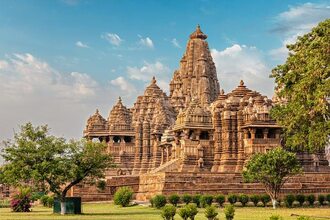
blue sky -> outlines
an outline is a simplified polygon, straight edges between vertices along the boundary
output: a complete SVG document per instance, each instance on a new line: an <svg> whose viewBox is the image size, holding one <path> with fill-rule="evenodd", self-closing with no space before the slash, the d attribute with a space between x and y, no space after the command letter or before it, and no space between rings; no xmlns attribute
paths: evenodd
<svg viewBox="0 0 330 220"><path fill-rule="evenodd" d="M229 92L243 79L248 87L271 97L273 93L273 81L268 77L272 68L286 60L287 52L284 45L295 41L296 37L307 32L320 21L330 17L330 1L256 1L166 0L161 1L149 0L137 1L119 0L115 1L65 0L25 0L0 0L0 94L0 122L0 139L11 137L18 125L28 121L38 124L49 124L55 134L76 138L80 137L88 116L99 108L103 116L107 117L112 105L120 94L129 108L141 93L154 74L160 86L167 92L169 81L184 52L189 35L199 23L202 29L208 36L208 41L217 69L220 86Z"/></svg>

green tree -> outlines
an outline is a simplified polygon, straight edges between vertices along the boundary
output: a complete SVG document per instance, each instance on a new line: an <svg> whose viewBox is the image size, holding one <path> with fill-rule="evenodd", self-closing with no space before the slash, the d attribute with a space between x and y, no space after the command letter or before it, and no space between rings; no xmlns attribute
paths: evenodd
<svg viewBox="0 0 330 220"><path fill-rule="evenodd" d="M301 168L295 154L287 151L281 148L282 147L277 147L263 154L261 153L254 154L247 163L243 175L244 180L248 182L259 182L263 184L268 195L271 197L274 210L276 207L276 203L281 189L284 184L288 179L288 178L301 172Z"/></svg>
<svg viewBox="0 0 330 220"><path fill-rule="evenodd" d="M285 146L293 150L301 150L313 152L323 150L326 145L329 141L330 131L330 112L329 107L330 87L330 55L330 18L322 22L309 33L303 36L298 38L296 43L291 45L287 45L289 52L289 56L284 64L280 65L273 69L271 75L275 80L277 90L277 94L281 102L274 107L271 112L271 116L283 127L284 134Z"/></svg>
<svg viewBox="0 0 330 220"><path fill-rule="evenodd" d="M31 184L31 182L46 182L45 187L59 198L61 202L61 214L66 214L65 203L66 193L75 185L83 181L91 181L95 179L103 178L105 169L109 168L114 166L112 156L103 153L107 146L103 143L96 143L84 140L78 141L67 141L63 138L56 137L49 134L49 129L47 125L34 127L30 122L20 127L20 133L15 133L13 141L6 141L3 156L6 162L2 169L3 181L9 184L16 185L20 185Z"/></svg>

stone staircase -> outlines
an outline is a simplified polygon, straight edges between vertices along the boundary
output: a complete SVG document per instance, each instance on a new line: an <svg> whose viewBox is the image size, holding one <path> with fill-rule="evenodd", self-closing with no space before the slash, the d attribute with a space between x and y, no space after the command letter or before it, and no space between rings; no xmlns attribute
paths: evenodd
<svg viewBox="0 0 330 220"><path fill-rule="evenodd" d="M154 169L149 172L150 173L168 172L178 171L178 169L181 163L181 159L179 158L175 159L174 159L167 162Z"/></svg>

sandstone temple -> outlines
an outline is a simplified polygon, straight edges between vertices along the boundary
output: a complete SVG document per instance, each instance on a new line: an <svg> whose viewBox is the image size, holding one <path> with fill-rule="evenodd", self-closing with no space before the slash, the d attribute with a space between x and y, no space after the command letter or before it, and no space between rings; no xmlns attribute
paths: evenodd
<svg viewBox="0 0 330 220"><path fill-rule="evenodd" d="M190 35L185 52L176 70L169 85L169 95L162 91L153 77L143 93L137 97L136 101L132 107L126 107L120 96L107 117L102 117L98 110L87 120L87 124L83 134L86 139L104 141L108 144L107 151L114 157L117 167L106 172L107 189L101 192L91 186L79 186L73 188L72 195L81 195L85 200L102 199L110 199L117 187L125 185L131 186L134 190L138 199L147 199L151 196L158 193L168 194L173 193L221 193L240 192L251 193L264 190L257 184L242 183L241 172L245 163L251 155L257 152L265 152L281 144L281 128L270 116L270 110L276 101L272 100L256 91L249 89L242 80L237 79L237 87L227 93L220 87L215 65L212 58L207 41L207 35L197 26L196 30ZM298 153L298 155L305 169L305 174L295 178L285 186L283 190L312 193L316 190L330 192L330 173L324 151L317 154Z"/></svg>

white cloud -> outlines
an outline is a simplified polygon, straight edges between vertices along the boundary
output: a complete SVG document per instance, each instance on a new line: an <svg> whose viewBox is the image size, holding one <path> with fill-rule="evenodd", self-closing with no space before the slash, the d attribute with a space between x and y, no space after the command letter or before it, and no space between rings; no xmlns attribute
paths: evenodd
<svg viewBox="0 0 330 220"><path fill-rule="evenodd" d="M181 48L181 46L177 40L178 39L174 38L171 40L171 42L173 45L174 46L178 48Z"/></svg>
<svg viewBox="0 0 330 220"><path fill-rule="evenodd" d="M81 42L82 41L78 41L74 44L78 47L85 48L89 48L89 46L88 45Z"/></svg>
<svg viewBox="0 0 330 220"><path fill-rule="evenodd" d="M0 61L0 104L1 108L0 121L1 121L0 128L1 132L0 137L0 141L4 139L13 137L13 129L17 130L19 125L30 121L34 124L48 124L53 134L63 136L67 138L78 138L82 137L82 132L89 116L94 113L96 108L99 108L105 119L112 105L116 101L116 97L121 96L125 97L124 102L130 105L133 101L133 97L129 96L125 91L120 90L108 83L101 84L93 79L90 74L75 72L63 73L54 68L44 61L28 53L26 54L13 54Z"/></svg>
<svg viewBox="0 0 330 220"><path fill-rule="evenodd" d="M281 13L275 18L276 24L276 28L274 28L272 32L279 33L282 39L282 46L270 51L270 55L275 59L283 62L286 58L288 54L288 51L286 47L287 44L291 44L295 42L298 36L301 36L307 33L320 22L328 18L330 14L330 4L324 4L306 3L296 6L292 6L286 11Z"/></svg>
<svg viewBox="0 0 330 220"><path fill-rule="evenodd" d="M150 39L152 38L147 37L145 38L141 38L139 42L140 44L140 45L150 48L154 48L154 45L152 40Z"/></svg>
<svg viewBox="0 0 330 220"><path fill-rule="evenodd" d="M120 76L115 79L110 81L111 85L119 87L122 91L127 93L127 92L131 94L131 93L135 93L136 91L135 87L124 78L125 77Z"/></svg>
<svg viewBox="0 0 330 220"><path fill-rule="evenodd" d="M272 79L269 78L270 68L266 64L262 57L261 52L256 48L252 46L248 46L244 45L234 44L234 45L225 49L221 51L214 49L210 50L215 63L221 88L228 92L236 88L239 83L240 79L244 80L246 86L251 89L256 90L268 96L272 96L273 92L274 85Z"/></svg>
<svg viewBox="0 0 330 220"><path fill-rule="evenodd" d="M169 77L171 75L169 67L159 61L157 61L154 63L144 62L144 65L140 67L136 67L136 66L132 67L128 66L127 68L127 72L130 79L135 80L140 80L144 82L148 82L153 78L151 77L155 76L157 80L157 84L165 91L168 91Z"/></svg>
<svg viewBox="0 0 330 220"><path fill-rule="evenodd" d="M113 45L117 46L121 46L120 45L123 41L124 40L120 38L119 35L118 35L114 33L104 33L106 34L102 34L101 37L102 38L106 40Z"/></svg>

